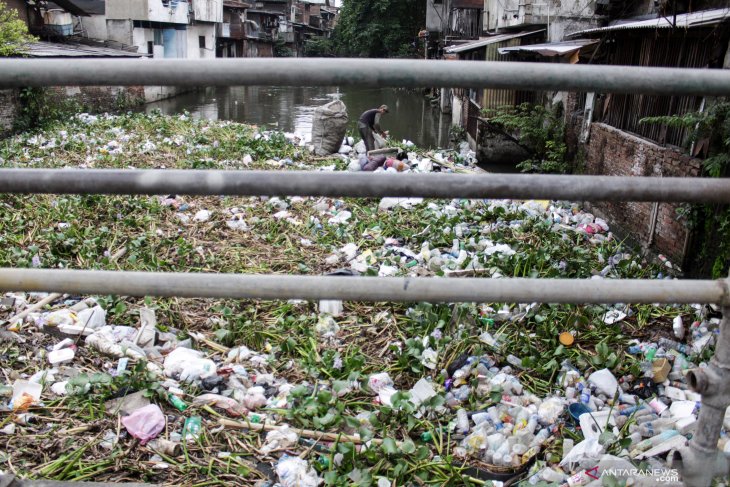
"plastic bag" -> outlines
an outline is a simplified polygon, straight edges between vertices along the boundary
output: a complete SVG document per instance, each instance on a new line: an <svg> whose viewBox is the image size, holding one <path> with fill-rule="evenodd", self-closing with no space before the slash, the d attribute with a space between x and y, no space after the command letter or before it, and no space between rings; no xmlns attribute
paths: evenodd
<svg viewBox="0 0 730 487"><path fill-rule="evenodd" d="M567 466L572 469L572 465L580 465L585 462L589 463L597 461L603 453L603 446L599 444L598 437L588 439L576 444L560 463L561 466Z"/></svg>
<svg viewBox="0 0 730 487"><path fill-rule="evenodd" d="M374 149L378 149L385 148L387 145L386 139L381 136L380 134L373 132L374 145Z"/></svg>
<svg viewBox="0 0 730 487"><path fill-rule="evenodd" d="M617 391L619 386L616 378L609 370L604 368L593 373L588 377L588 381L596 386L597 390L610 398L613 398Z"/></svg>
<svg viewBox="0 0 730 487"><path fill-rule="evenodd" d="M315 155L320 156L325 156L333 153L337 153L347 130L348 118L347 110L345 104L339 100L334 101L319 107L315 110L312 121L312 143Z"/></svg>
<svg viewBox="0 0 730 487"><path fill-rule="evenodd" d="M279 461L276 468L276 472L283 487L316 487L322 483L322 479L319 478L316 471L304 460L298 457L284 455Z"/></svg>
<svg viewBox="0 0 730 487"><path fill-rule="evenodd" d="M144 445L152 439L156 438L165 426L165 418L162 412L156 404L151 404L135 411L131 414L122 418L121 421L129 433L134 437L140 439L141 444Z"/></svg>
<svg viewBox="0 0 730 487"><path fill-rule="evenodd" d="M270 431L267 434L265 443L260 451L265 455L267 455L274 450L285 448L288 448L295 445L298 441L299 435L290 429L288 425L285 425L278 429Z"/></svg>
<svg viewBox="0 0 730 487"><path fill-rule="evenodd" d="M247 409L232 398L223 396L216 394L209 393L196 397L193 401L193 406L207 405L211 405L217 408L222 409L229 413L232 416L240 416L247 413Z"/></svg>
<svg viewBox="0 0 730 487"><path fill-rule="evenodd" d="M189 382L210 377L216 374L217 370L216 364L211 360L203 358L203 353L183 347L179 347L171 352L165 359L164 364L164 371L167 376L175 378L179 375L179 380Z"/></svg>

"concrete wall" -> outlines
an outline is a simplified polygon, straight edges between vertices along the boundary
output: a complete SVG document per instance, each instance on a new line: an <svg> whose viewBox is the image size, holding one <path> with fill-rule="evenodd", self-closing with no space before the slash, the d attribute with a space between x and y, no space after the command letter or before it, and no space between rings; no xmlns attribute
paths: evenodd
<svg viewBox="0 0 730 487"><path fill-rule="evenodd" d="M85 17L75 17L75 27L78 31L79 23L85 37L96 39L105 40L109 39L107 31L106 15L92 15Z"/></svg>
<svg viewBox="0 0 730 487"><path fill-rule="evenodd" d="M198 59L215 58L215 26L212 24L195 24L187 27L187 59ZM199 48L199 37L201 36L205 37L205 49Z"/></svg>
<svg viewBox="0 0 730 487"><path fill-rule="evenodd" d="M564 35L585 29L600 26L603 17L595 15L595 0L544 0L537 2L521 0L486 0L485 4L484 25L485 30L492 32L507 28L527 27L531 25L550 25L547 40L556 42L563 40Z"/></svg>
<svg viewBox="0 0 730 487"><path fill-rule="evenodd" d="M192 0L195 21L214 22L223 22L223 7L222 0Z"/></svg>
<svg viewBox="0 0 730 487"><path fill-rule="evenodd" d="M426 29L430 32L441 32L443 26L448 18L448 5L450 4L450 0L443 0L441 4L435 4L433 0L427 0L426 15Z"/></svg>
<svg viewBox="0 0 730 487"><path fill-rule="evenodd" d="M106 21L107 31L107 39L130 45L135 45L133 35L133 22L130 20L121 20L109 19ZM146 48L145 50L141 52L146 52Z"/></svg>
<svg viewBox="0 0 730 487"><path fill-rule="evenodd" d="M136 20L183 24L188 24L188 2L183 1L179 2L175 8L167 7L163 5L162 0L106 0L106 15L108 19L117 20L129 19Z"/></svg>
<svg viewBox="0 0 730 487"><path fill-rule="evenodd" d="M142 28L133 28L132 33L132 44L138 48L138 52L143 53L148 53L148 42L154 42L154 29Z"/></svg>
<svg viewBox="0 0 730 487"><path fill-rule="evenodd" d="M584 148L585 174L602 175L646 177L697 177L700 173L700 161L673 149L662 147L651 142L601 123L593 123L591 127L590 140ZM643 247L665 254L674 262L682 263L686 256L686 242L689 231L682 220L677 219L676 211L679 204L642 202L596 202L588 205L596 214L604 216L613 226L618 227L618 235L628 235Z"/></svg>

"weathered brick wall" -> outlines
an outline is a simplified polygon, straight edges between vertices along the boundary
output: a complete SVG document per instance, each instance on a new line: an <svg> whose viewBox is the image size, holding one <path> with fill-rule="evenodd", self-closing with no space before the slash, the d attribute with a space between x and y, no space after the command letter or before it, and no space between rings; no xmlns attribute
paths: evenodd
<svg viewBox="0 0 730 487"><path fill-rule="evenodd" d="M10 133L17 115L19 113L20 107L17 90L8 89L6 90L0 90L0 139Z"/></svg>
<svg viewBox="0 0 730 487"><path fill-rule="evenodd" d="M145 94L143 86L132 86L128 87L118 86L73 86L71 87L53 87L54 96L59 100L68 99L72 99L79 103L83 108L92 112L108 112L123 109L129 106L141 104L145 102Z"/></svg>
<svg viewBox="0 0 730 487"><path fill-rule="evenodd" d="M122 87L118 86L85 86L81 87L51 87L52 98L59 102L66 100L75 100L83 110L95 113L117 111L145 103L145 91L143 86ZM0 138L10 135L17 116L20 114L21 108L19 97L19 90L15 89L0 90Z"/></svg>
<svg viewBox="0 0 730 487"><path fill-rule="evenodd" d="M581 128L583 121L583 106L578 106L578 94L570 91L564 99L565 129L565 140L567 148L567 152L566 157L571 161L576 161L580 159L579 150L579 137Z"/></svg>
<svg viewBox="0 0 730 487"><path fill-rule="evenodd" d="M622 176L673 177L697 177L700 173L700 161L690 157L677 150L659 146L649 141L600 123L593 123L591 127L590 139L584 151L585 174ZM678 220L676 212L678 204L659 203L653 235L651 231L654 203L634 202L594 202L588 206L597 214L604 216L614 227L618 227L619 234L629 235L631 239L645 247L668 256L675 263L684 263L685 243L688 235L688 231L682 220Z"/></svg>

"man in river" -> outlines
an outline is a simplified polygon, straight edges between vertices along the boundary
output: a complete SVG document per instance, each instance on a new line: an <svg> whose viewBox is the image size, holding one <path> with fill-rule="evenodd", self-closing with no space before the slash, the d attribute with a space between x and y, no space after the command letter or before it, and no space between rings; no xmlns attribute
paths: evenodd
<svg viewBox="0 0 730 487"><path fill-rule="evenodd" d="M388 113L389 111L387 105L382 105L378 108L368 110L361 115L358 121L358 128L366 147L366 151L372 151L375 147L373 132L377 133L387 138L387 132L382 130L380 126L380 118L383 113Z"/></svg>

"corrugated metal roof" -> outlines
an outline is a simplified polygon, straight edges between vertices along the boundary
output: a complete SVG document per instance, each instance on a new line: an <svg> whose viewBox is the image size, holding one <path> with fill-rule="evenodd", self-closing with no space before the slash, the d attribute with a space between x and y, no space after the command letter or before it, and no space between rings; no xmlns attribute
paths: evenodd
<svg viewBox="0 0 730 487"><path fill-rule="evenodd" d="M241 1L235 0L224 0L223 2L223 6L229 8L237 8L242 9L251 8L252 4Z"/></svg>
<svg viewBox="0 0 730 487"><path fill-rule="evenodd" d="M74 57L78 58L99 57L133 57L137 58L146 57L146 54L137 53L105 47L91 46L79 44L69 44L46 42L41 41L30 44L26 47L24 54L29 57Z"/></svg>
<svg viewBox="0 0 730 487"><path fill-rule="evenodd" d="M586 46L598 43L598 40L592 39L577 40L554 43L548 43L509 47L503 48L498 48L499 54L506 54L512 52L530 52L539 54L546 57L561 56L573 53Z"/></svg>
<svg viewBox="0 0 730 487"><path fill-rule="evenodd" d="M681 28L687 28L698 27L716 24L730 18L730 7L701 11L685 14L676 15L676 27ZM662 17L654 19L629 22L604 27L585 30L568 35L568 37L611 31L635 29L649 29L670 28L674 26L675 16L672 15L667 17Z"/></svg>
<svg viewBox="0 0 730 487"><path fill-rule="evenodd" d="M459 53L481 48L491 44L497 43L520 37L536 34L545 31L545 29L536 30L536 31L513 33L515 34L502 34L480 39L479 41L475 41L470 43L446 47L443 51L450 54Z"/></svg>

